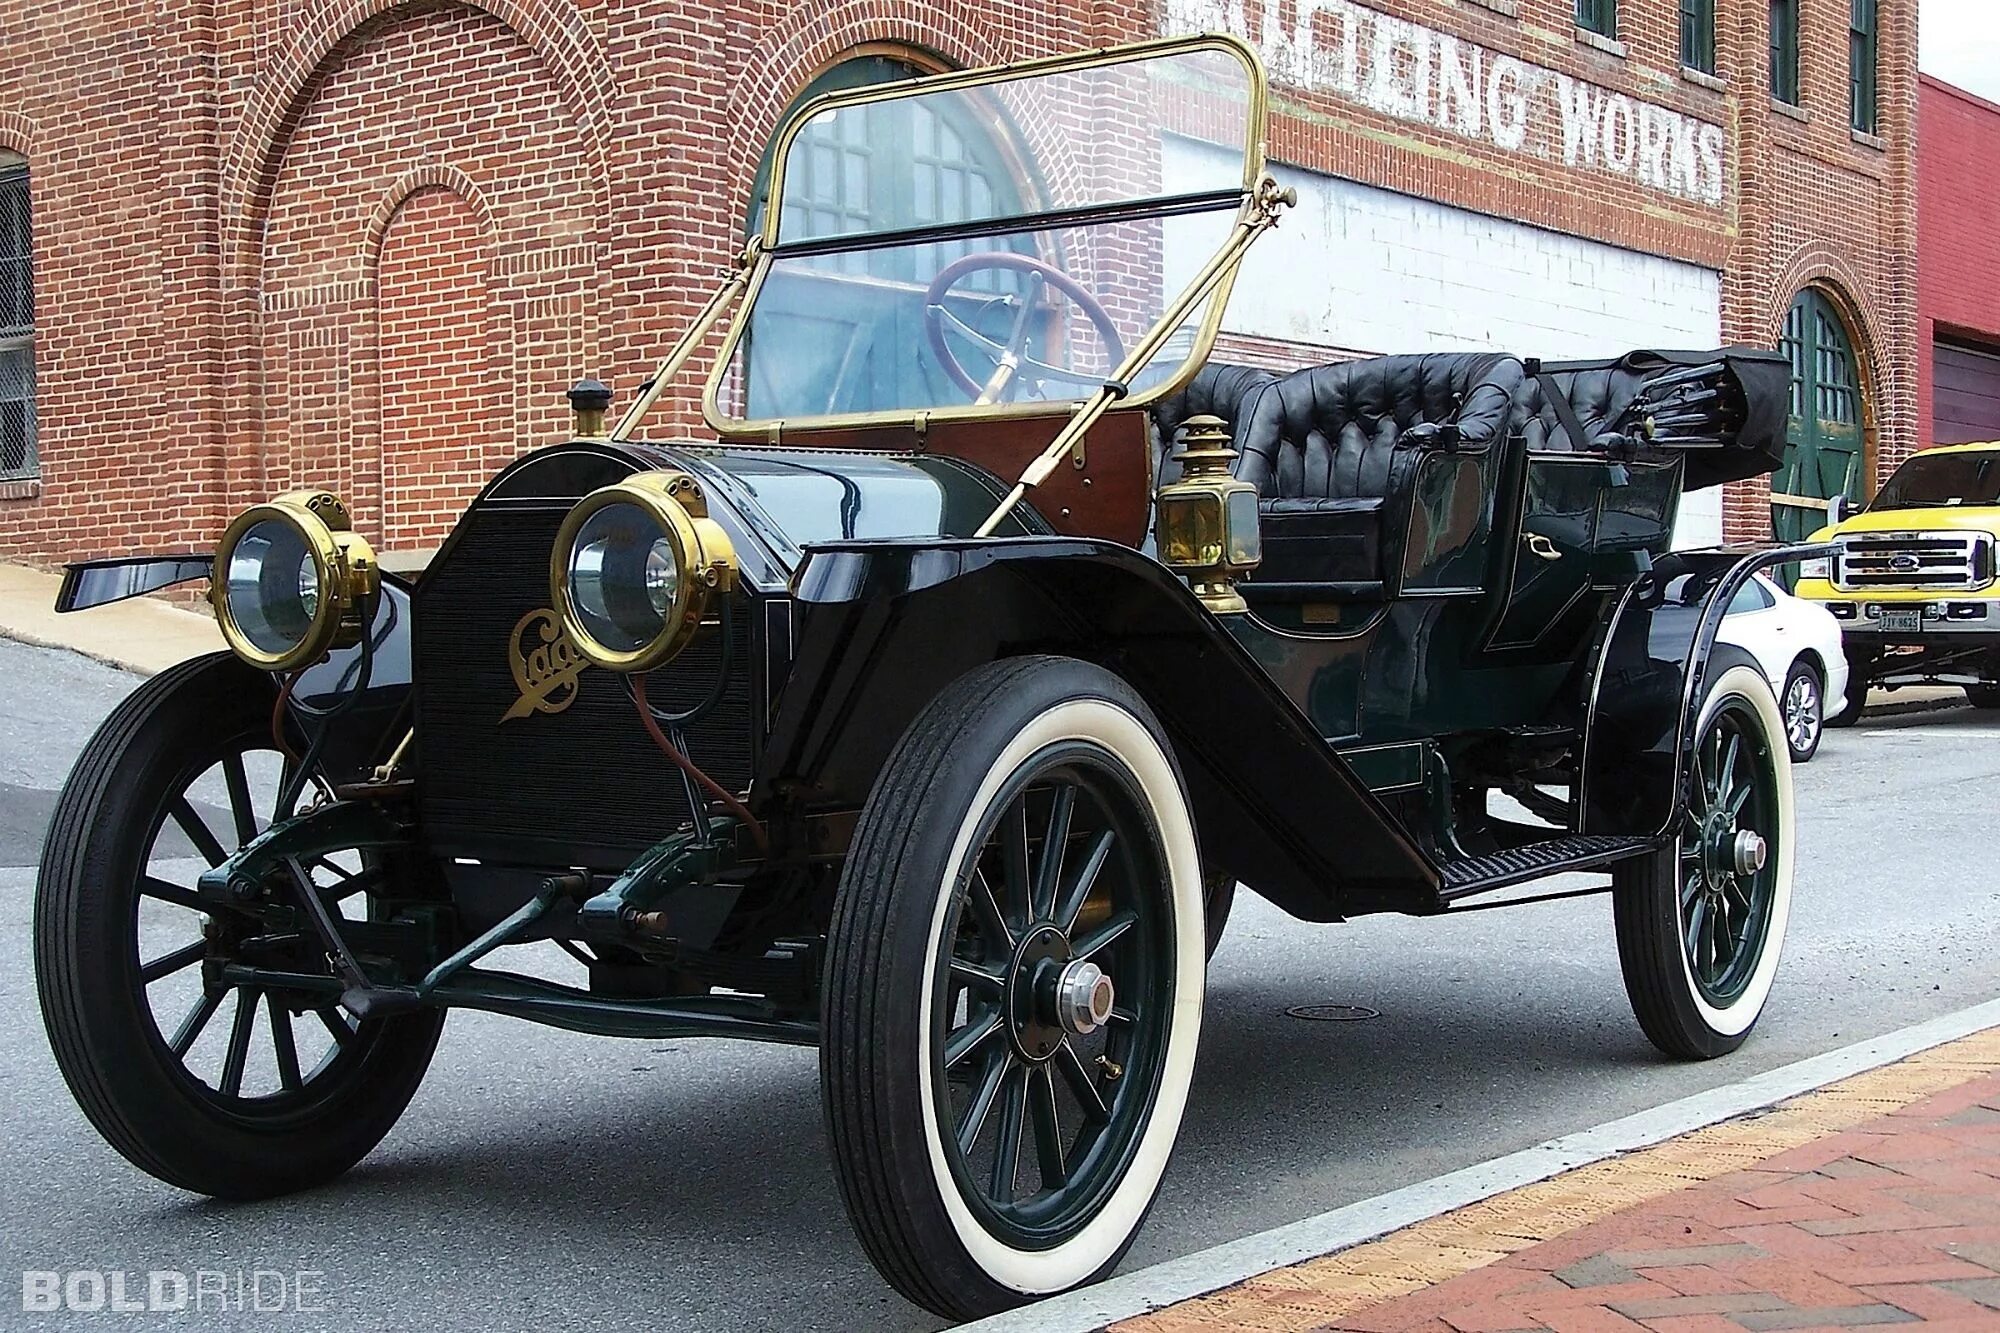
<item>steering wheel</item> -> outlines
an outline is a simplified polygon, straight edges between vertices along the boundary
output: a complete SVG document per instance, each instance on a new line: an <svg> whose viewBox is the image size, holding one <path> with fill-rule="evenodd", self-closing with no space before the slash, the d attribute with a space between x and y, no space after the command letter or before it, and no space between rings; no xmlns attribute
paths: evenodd
<svg viewBox="0 0 2000 1333"><path fill-rule="evenodd" d="M1108 312L1093 295L1069 275L1041 260L1012 250L968 254L941 268L925 292L924 318L928 345L949 378L981 405L1014 400L1025 377L1038 385L1054 380L1095 388L1126 358L1123 343ZM1055 289L1083 312L1102 340L1109 363L1101 374L1046 363L1023 353L1044 286ZM1004 340L979 329L945 304L950 289L970 274L990 270L1008 270L1028 274L1027 292L983 295L983 308L1013 308L1010 330ZM975 344L994 361L994 368L983 380L973 376L950 345L949 332Z"/></svg>

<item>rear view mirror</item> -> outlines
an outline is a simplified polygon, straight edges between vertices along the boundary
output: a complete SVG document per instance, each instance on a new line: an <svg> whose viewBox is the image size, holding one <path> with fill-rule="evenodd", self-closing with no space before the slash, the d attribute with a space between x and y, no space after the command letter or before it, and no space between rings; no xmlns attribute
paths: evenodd
<svg viewBox="0 0 2000 1333"><path fill-rule="evenodd" d="M1838 526L1854 513L1851 499L1843 493L1831 497L1828 501L1827 515L1829 524Z"/></svg>

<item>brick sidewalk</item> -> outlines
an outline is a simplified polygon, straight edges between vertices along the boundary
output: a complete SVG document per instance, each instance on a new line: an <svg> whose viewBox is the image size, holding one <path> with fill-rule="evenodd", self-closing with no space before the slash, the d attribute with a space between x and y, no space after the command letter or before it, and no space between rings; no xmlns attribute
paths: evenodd
<svg viewBox="0 0 2000 1333"><path fill-rule="evenodd" d="M1828 1087L1770 1110L1501 1195L1358 1247L1260 1275L1232 1288L1113 1325L1117 1333L1178 1333L1225 1328L1265 1331L1326 1329L1373 1333L1615 1333L1718 1333L1909 1324L1948 1330L2000 1330L2000 1031L1996 1029Z"/></svg>

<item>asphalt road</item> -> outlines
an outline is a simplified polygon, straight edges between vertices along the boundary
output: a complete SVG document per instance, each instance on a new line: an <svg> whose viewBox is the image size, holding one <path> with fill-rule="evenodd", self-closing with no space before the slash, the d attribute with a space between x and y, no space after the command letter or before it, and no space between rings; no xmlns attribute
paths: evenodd
<svg viewBox="0 0 2000 1333"><path fill-rule="evenodd" d="M67 654L0 642L7 706L0 718L0 1080L8 1132L0 1143L0 1280L27 1270L317 1271L325 1313L289 1316L212 1310L179 1326L461 1330L558 1327L914 1329L936 1325L881 1284L851 1236L826 1159L813 1055L809 1051L707 1042L624 1042L565 1034L480 1014L454 1014L427 1083L390 1139L340 1183L304 1196L258 1205L211 1204L151 1181L101 1143L69 1098L53 1065L35 1003L29 946L33 867L53 795L88 732L137 679ZM2000 873L2000 718L1961 709L1877 721L1828 736L1820 757L1797 774L1803 845L1788 953L1769 1009L1754 1039L1735 1056L1705 1065L1672 1065L1653 1054L1631 1021L1619 978L1606 900L1597 898L1428 921L1378 917L1343 926L1303 926L1246 896L1215 961L1194 1099L1163 1193L1127 1269L1283 1223L2000 994ZM157 1315L24 1315L12 1291L0 1291L0 1326L151 1326ZM1298 1021L1286 1008L1320 1002L1368 1005L1381 1017L1361 1022Z"/></svg>

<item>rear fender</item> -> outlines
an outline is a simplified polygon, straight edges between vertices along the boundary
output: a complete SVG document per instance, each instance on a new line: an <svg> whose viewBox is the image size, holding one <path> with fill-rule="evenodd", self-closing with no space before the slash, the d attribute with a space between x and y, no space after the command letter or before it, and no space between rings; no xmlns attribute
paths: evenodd
<svg viewBox="0 0 2000 1333"><path fill-rule="evenodd" d="M1828 554L1830 544L1673 552L1657 560L1651 572L1631 585L1616 605L1602 643L1588 702L1584 762L1578 780L1583 833L1662 837L1676 826L1685 809L1686 776L1702 702L1716 667L1716 637L1729 604L1755 572Z"/></svg>
<svg viewBox="0 0 2000 1333"><path fill-rule="evenodd" d="M794 582L793 659L760 773L761 796L803 809L854 810L865 802L892 747L929 700L970 669L1000 658L1041 653L1078 657L1113 670L1140 692L1164 724L1189 785L1207 867L1241 880L1297 917L1336 920L1352 905L1433 904L1439 876L1415 842L1315 731L1308 719L1179 581L1155 562L1123 546L1082 539L1042 537L996 541L937 540L835 544L810 548Z"/></svg>

